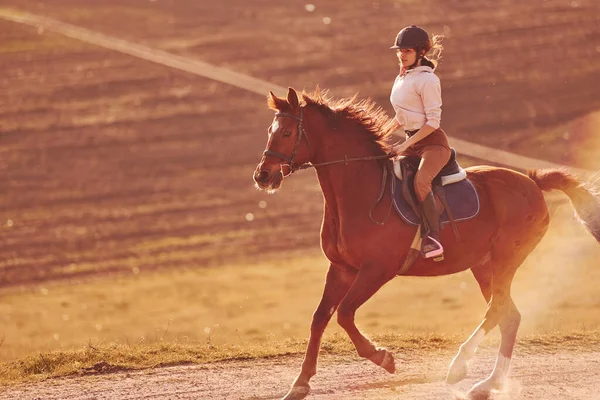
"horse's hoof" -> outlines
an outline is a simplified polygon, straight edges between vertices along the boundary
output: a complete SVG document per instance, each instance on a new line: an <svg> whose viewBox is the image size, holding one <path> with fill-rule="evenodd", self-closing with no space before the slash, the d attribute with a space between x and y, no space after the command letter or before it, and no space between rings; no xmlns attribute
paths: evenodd
<svg viewBox="0 0 600 400"><path fill-rule="evenodd" d="M395 363L393 355L387 350L383 348L379 348L374 354L371 358L371 361L383 368L388 372L392 374L395 373L396 368L395 367Z"/></svg>
<svg viewBox="0 0 600 400"><path fill-rule="evenodd" d="M310 392L311 391L310 386L306 385L308 386L293 386L289 391L282 399L283 400L300 400L305 398Z"/></svg>
<svg viewBox="0 0 600 400"><path fill-rule="evenodd" d="M451 384L455 384L461 381L467 376L468 372L468 368L467 363L455 363L453 362L449 369L446 379L446 383Z"/></svg>
<svg viewBox="0 0 600 400"><path fill-rule="evenodd" d="M468 400L487 400L491 399L491 391L481 389L477 389L473 388L467 393L466 398Z"/></svg>
<svg viewBox="0 0 600 400"><path fill-rule="evenodd" d="M493 391L501 391L503 388L503 384L498 380L494 380L489 378L480 382L473 386L467 394L467 399L472 400L485 400L490 399Z"/></svg>
<svg viewBox="0 0 600 400"><path fill-rule="evenodd" d="M391 374L394 374L396 369L395 366L395 361L393 356L389 351L385 350L384 349L385 353L382 363L379 365Z"/></svg>

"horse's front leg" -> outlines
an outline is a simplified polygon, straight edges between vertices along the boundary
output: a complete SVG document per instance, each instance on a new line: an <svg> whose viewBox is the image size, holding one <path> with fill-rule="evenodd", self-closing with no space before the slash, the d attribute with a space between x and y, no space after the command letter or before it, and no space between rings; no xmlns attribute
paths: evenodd
<svg viewBox="0 0 600 400"><path fill-rule="evenodd" d="M377 348L374 343L362 334L356 326L354 320L357 309L376 293L383 285L395 276L395 270L389 272L383 268L377 270L377 266L365 266L359 271L353 283L338 309L338 322L345 330L354 344L359 355L370 360L383 368L390 373L395 373L395 363L392 354L384 348Z"/></svg>
<svg viewBox="0 0 600 400"><path fill-rule="evenodd" d="M317 359L323 333L331 317L346 294L356 275L355 271L342 266L331 264L328 271L322 299L313 315L310 331L310 336L305 356L300 373L294 382L290 390L283 399L286 400L295 400L302 399L307 396L310 391L309 381L316 373Z"/></svg>

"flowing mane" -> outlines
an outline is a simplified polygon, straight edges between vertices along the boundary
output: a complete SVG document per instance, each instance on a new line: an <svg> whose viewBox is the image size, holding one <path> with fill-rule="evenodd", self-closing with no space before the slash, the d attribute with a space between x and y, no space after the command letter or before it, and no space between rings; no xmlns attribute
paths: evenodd
<svg viewBox="0 0 600 400"><path fill-rule="evenodd" d="M313 93L302 92L302 99L306 105L318 109L330 122L336 122L341 118L355 122L383 152L388 152L390 148L389 140L396 127L392 122L383 109L379 106L370 98L357 100L357 94L350 98L344 98L336 100L330 97L328 92L317 87Z"/></svg>
<svg viewBox="0 0 600 400"><path fill-rule="evenodd" d="M358 100L356 93L352 98L333 99L327 90L321 90L318 86L313 93L308 93L303 91L301 95L301 102L305 105L317 109L332 125L338 123L340 119L344 119L354 122L369 138L378 148L385 153L390 152L391 146L389 140L396 128L396 124L387 115L385 111L370 98ZM282 104L269 103L270 107L283 112L287 102Z"/></svg>

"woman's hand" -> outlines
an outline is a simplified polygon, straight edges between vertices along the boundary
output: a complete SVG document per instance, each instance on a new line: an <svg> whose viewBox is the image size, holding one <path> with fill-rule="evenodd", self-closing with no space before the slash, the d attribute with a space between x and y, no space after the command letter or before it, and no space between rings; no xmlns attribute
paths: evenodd
<svg viewBox="0 0 600 400"><path fill-rule="evenodd" d="M399 146L398 145L398 150L403 152L423 139L435 131L436 129L426 124L416 133L412 136L408 138Z"/></svg>
<svg viewBox="0 0 600 400"><path fill-rule="evenodd" d="M407 142L408 141L404 141L404 142L398 145L394 146L394 150L399 154L401 154L407 151L410 146Z"/></svg>

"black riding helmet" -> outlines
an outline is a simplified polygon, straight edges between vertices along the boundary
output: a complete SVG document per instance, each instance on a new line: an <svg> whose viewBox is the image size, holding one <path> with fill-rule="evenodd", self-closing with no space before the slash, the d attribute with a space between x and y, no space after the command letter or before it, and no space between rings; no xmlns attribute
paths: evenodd
<svg viewBox="0 0 600 400"><path fill-rule="evenodd" d="M410 49L408 48L420 49L425 48L427 44L430 40L428 33L423 29L415 25L411 25L404 28L397 34L396 39L394 45L389 49Z"/></svg>

